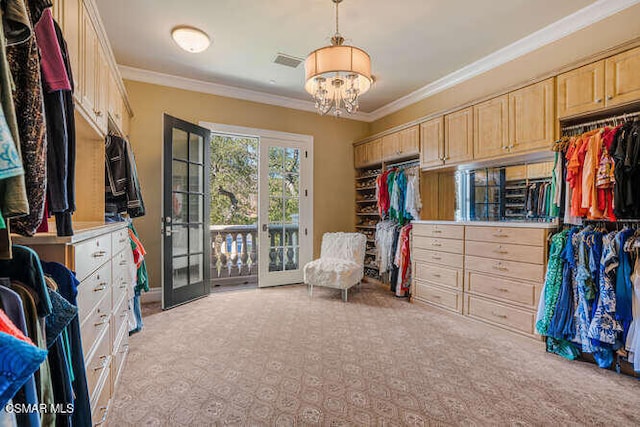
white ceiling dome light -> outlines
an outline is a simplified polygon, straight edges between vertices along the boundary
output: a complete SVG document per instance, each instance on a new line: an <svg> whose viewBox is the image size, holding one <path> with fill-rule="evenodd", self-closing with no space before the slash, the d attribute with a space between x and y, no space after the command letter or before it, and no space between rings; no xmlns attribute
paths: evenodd
<svg viewBox="0 0 640 427"><path fill-rule="evenodd" d="M211 43L210 37L203 31L197 28L188 26L180 26L173 28L171 34L173 39L179 47L188 52L193 53L198 53L207 49Z"/></svg>

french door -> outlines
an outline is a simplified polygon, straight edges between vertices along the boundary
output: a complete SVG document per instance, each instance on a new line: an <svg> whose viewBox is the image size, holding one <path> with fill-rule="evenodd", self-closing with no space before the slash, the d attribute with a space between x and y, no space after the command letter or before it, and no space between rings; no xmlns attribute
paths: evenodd
<svg viewBox="0 0 640 427"><path fill-rule="evenodd" d="M289 137L281 136L264 136L260 138L259 187L259 266L258 283L259 287L282 285L303 282L303 266L312 259L313 242L312 231L312 151L309 142L294 136Z"/></svg>
<svg viewBox="0 0 640 427"><path fill-rule="evenodd" d="M210 241L209 226L210 196L209 179L211 134L209 130L164 114L164 141L163 208L162 231L163 236L162 259L164 264L162 281L163 287L163 309L170 308L209 294L210 288Z"/></svg>

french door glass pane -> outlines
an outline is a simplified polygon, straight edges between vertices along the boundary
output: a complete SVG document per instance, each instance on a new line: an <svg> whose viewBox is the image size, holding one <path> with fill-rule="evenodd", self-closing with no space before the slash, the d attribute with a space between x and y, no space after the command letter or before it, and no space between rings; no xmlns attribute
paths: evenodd
<svg viewBox="0 0 640 427"><path fill-rule="evenodd" d="M189 271L189 260L187 256L181 256L179 257L173 257L173 288L179 288L185 286L189 284L189 279L188 275Z"/></svg>
<svg viewBox="0 0 640 427"><path fill-rule="evenodd" d="M203 254L199 254L195 255L191 255L189 258L189 265L190 283L196 283L203 280L204 257Z"/></svg>
<svg viewBox="0 0 640 427"><path fill-rule="evenodd" d="M272 197L280 197L282 193L283 187L283 178L281 173L271 172L269 175L269 195Z"/></svg>
<svg viewBox="0 0 640 427"><path fill-rule="evenodd" d="M270 272L279 271L283 271L283 247L273 247L273 245L270 249L270 255L269 253L270 258L269 269Z"/></svg>
<svg viewBox="0 0 640 427"><path fill-rule="evenodd" d="M203 163L203 140L202 136L194 134L189 134L189 160L192 162Z"/></svg>
<svg viewBox="0 0 640 427"><path fill-rule="evenodd" d="M189 232L189 253L196 253L204 251L203 243L204 237L205 239L204 233L204 229L202 225L190 225Z"/></svg>
<svg viewBox="0 0 640 427"><path fill-rule="evenodd" d="M172 225L172 231L173 255L176 256L187 255L188 251L188 227L185 225Z"/></svg>
<svg viewBox="0 0 640 427"><path fill-rule="evenodd" d="M189 222L194 222L199 223L203 222L204 196L195 194L197 195L189 194Z"/></svg>
<svg viewBox="0 0 640 427"><path fill-rule="evenodd" d="M187 202L188 204L187 194L174 192L172 194L172 200L173 222L176 223L182 223L186 222L187 216Z"/></svg>
<svg viewBox="0 0 640 427"><path fill-rule="evenodd" d="M299 197L299 178L300 178L298 174L293 174L289 173L285 175L284 189L286 197Z"/></svg>
<svg viewBox="0 0 640 427"><path fill-rule="evenodd" d="M289 247L285 248L285 270L297 270L299 267L299 247L295 246L293 247Z"/></svg>
<svg viewBox="0 0 640 427"><path fill-rule="evenodd" d="M173 142L173 146L172 150L174 159L179 159L188 160L188 133L182 130L174 128L172 132L173 132L172 140Z"/></svg>
<svg viewBox="0 0 640 427"><path fill-rule="evenodd" d="M188 190L191 192L196 192L200 193L203 192L203 166L198 164L189 164L189 186Z"/></svg>

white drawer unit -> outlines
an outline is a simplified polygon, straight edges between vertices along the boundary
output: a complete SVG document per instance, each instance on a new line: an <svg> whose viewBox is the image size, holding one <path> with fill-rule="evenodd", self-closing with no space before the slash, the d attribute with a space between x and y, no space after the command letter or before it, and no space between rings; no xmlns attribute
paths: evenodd
<svg viewBox="0 0 640 427"><path fill-rule="evenodd" d="M128 302L133 279L131 275L135 268L126 224L118 223L83 229L81 225L76 225L75 235L62 238L52 234L14 239L15 243L32 247L43 260L60 262L75 272L79 282L77 300L86 372L94 425L104 424L114 390L115 383L125 365L128 348L128 326L129 306Z"/></svg>

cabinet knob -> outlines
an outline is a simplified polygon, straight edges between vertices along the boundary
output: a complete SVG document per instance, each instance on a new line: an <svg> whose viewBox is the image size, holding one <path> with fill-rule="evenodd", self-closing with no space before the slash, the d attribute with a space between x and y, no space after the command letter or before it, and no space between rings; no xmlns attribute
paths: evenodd
<svg viewBox="0 0 640 427"><path fill-rule="evenodd" d="M94 112L97 117L101 117L102 116L102 112L98 110L94 110Z"/></svg>
<svg viewBox="0 0 640 427"><path fill-rule="evenodd" d="M612 100L613 98L613 96L611 95L607 95L607 100Z"/></svg>
<svg viewBox="0 0 640 427"><path fill-rule="evenodd" d="M602 103L602 98L599 98L594 101L597 103Z"/></svg>

